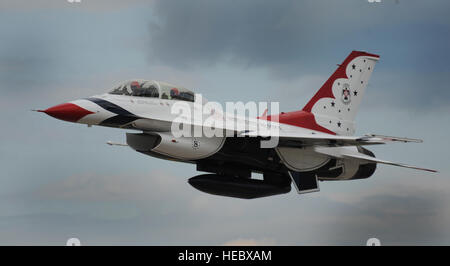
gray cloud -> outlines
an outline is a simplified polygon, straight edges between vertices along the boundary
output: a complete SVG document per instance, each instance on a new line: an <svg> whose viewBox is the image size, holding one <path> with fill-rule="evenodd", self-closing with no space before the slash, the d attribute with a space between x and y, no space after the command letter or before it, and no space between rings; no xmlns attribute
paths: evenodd
<svg viewBox="0 0 450 266"><path fill-rule="evenodd" d="M334 217L334 227L326 230L331 242L351 245L362 240L364 235L368 238L372 236L378 238L387 245L417 244L445 244L449 235L442 234L448 230L446 223L441 220L444 216L442 212L445 202L446 196L441 193L437 193L434 191L427 191L420 193L412 193L412 190L408 196L401 196L393 194L382 194L364 197L343 208L338 209L339 213L333 212Z"/></svg>
<svg viewBox="0 0 450 266"><path fill-rule="evenodd" d="M35 89L39 88L39 83L53 79L53 71L55 68L55 58L59 55L57 49L53 49L48 45L57 43L57 36L41 32L39 34L39 28L29 24L29 28L22 25L16 27L15 30L8 30L2 31L3 40L0 46L0 91L9 95L13 94L22 93L31 89Z"/></svg>
<svg viewBox="0 0 450 266"><path fill-rule="evenodd" d="M23 0L0 0L0 8L3 10L7 9L10 10L22 10L37 9L60 8L78 8L86 10L101 11L105 11L112 10L129 7L131 5L138 3L148 3L153 1L151 0L130 0L126 1L118 0L81 0L79 3L75 2L72 3L67 0L37 0L33 1Z"/></svg>
<svg viewBox="0 0 450 266"><path fill-rule="evenodd" d="M441 21L443 17L425 16L420 8L430 9L429 5L414 1L408 6L404 5L402 9L394 9L386 2L376 8L363 1L294 1L290 0L276 1L248 1L242 2L193 0L195 1L156 1L153 12L157 19L151 26L152 57L174 66L189 66L200 63L210 64L229 57L239 62L256 66L265 65L293 64L297 65L310 55L330 55L328 51L317 49L327 47L327 43L332 42L339 47L347 47L346 51L358 49L358 45L367 44L359 39L358 34L373 30L371 42L388 23L397 23L400 27L419 21ZM443 16L440 6L432 9Z"/></svg>
<svg viewBox="0 0 450 266"><path fill-rule="evenodd" d="M398 106L412 108L426 96L428 104L420 105L421 109L431 110L446 104L450 97L448 88L450 67L447 63L450 57L446 51L450 43L450 23L447 18L450 10L449 3L444 1L431 5L422 1L410 1L396 5L393 1L371 6L367 1L247 1L243 2L225 1L198 1L157 1L154 6L153 13L157 18L150 25L150 61L182 69L200 68L226 62L232 67L249 68L269 68L272 80L290 79L304 75L330 75L334 69L335 64L340 63L351 50L367 50L382 55L380 63L375 72L372 80L384 97L388 96ZM285 88L280 88L276 93L292 96L288 93L284 93ZM389 83L382 78L389 75Z"/></svg>
<svg viewBox="0 0 450 266"><path fill-rule="evenodd" d="M2 198L2 203L27 205L34 211L5 216L0 218L2 243L29 244L49 244L62 245L68 237L79 237L85 245L95 245L104 243L139 244L162 244L177 245L181 244L298 245L363 245L370 236L379 238L383 245L406 244L448 244L448 221L450 213L444 203L449 200L444 188L443 178L438 179L440 186L427 185L419 189L412 185L418 180L412 179L410 185L404 185L399 182L383 182L379 179L376 186L347 192L335 188L333 183L322 183L323 191L317 194L299 196L295 193L264 199L247 201L207 195L190 188L185 179L165 173L152 172L147 175L94 175L90 174L71 176L38 188L28 195L9 200ZM352 186L352 182L341 186Z"/></svg>
<svg viewBox="0 0 450 266"><path fill-rule="evenodd" d="M151 60L156 59L165 64L183 68L200 65L208 65L227 60L246 66L276 66L301 62L309 52L303 52L308 48L314 48L319 34L312 32L319 26L313 23L320 19L313 17L311 11L315 9L315 5L302 6L298 1L286 1L246 1L242 2L228 1L159 1L155 3L153 13L158 19L152 23L150 28L151 38ZM332 29L337 29L337 25L324 24Z"/></svg>

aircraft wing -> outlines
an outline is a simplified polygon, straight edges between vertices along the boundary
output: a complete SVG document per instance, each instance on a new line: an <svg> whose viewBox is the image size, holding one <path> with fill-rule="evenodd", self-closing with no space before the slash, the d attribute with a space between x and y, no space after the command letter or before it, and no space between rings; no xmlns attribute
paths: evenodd
<svg viewBox="0 0 450 266"><path fill-rule="evenodd" d="M282 132L280 131L278 136L280 142L280 146L307 146L312 145L335 146L358 146L369 145L384 144L392 142L403 142L405 143L410 142L421 143L423 140L401 137L397 137L380 135L370 134L362 136L340 136L320 133L314 134L304 134L297 132ZM241 132L240 135L245 136L258 136L265 137L274 136L269 133L247 132Z"/></svg>
<svg viewBox="0 0 450 266"><path fill-rule="evenodd" d="M356 150L350 149L343 147L315 147L314 150L319 153L323 154L337 158L344 158L355 159L368 162L380 163L385 164L408 168L432 172L437 172L436 170L419 167L409 165L401 163L397 163L379 159L359 152Z"/></svg>

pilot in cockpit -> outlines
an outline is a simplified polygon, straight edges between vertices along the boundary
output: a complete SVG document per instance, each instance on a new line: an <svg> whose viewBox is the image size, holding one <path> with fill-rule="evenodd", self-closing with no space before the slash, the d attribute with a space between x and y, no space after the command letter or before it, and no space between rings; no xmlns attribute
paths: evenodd
<svg viewBox="0 0 450 266"><path fill-rule="evenodd" d="M179 90L176 88L172 88L170 91L170 97L173 99L177 99L179 94Z"/></svg>
<svg viewBox="0 0 450 266"><path fill-rule="evenodd" d="M142 92L141 86L138 81L134 81L130 83L131 90L131 94L134 96L140 96Z"/></svg>

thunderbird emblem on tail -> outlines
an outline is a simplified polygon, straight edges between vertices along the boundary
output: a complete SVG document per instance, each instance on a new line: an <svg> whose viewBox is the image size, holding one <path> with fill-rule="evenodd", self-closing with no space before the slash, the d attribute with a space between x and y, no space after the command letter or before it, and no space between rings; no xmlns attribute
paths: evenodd
<svg viewBox="0 0 450 266"><path fill-rule="evenodd" d="M344 84L344 87L342 91L342 96L341 98L344 104L346 104L350 103L351 99L351 96L350 91L348 87L348 84Z"/></svg>

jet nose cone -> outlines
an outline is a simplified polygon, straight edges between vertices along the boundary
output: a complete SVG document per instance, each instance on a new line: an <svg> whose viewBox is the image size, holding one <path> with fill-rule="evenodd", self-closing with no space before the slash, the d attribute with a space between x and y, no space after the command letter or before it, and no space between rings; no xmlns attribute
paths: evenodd
<svg viewBox="0 0 450 266"><path fill-rule="evenodd" d="M75 104L71 103L66 103L58 105L49 108L45 110L38 110L39 112L43 112L55 118L66 121L72 122L76 122L85 116L89 114L93 114L93 112L87 110Z"/></svg>

